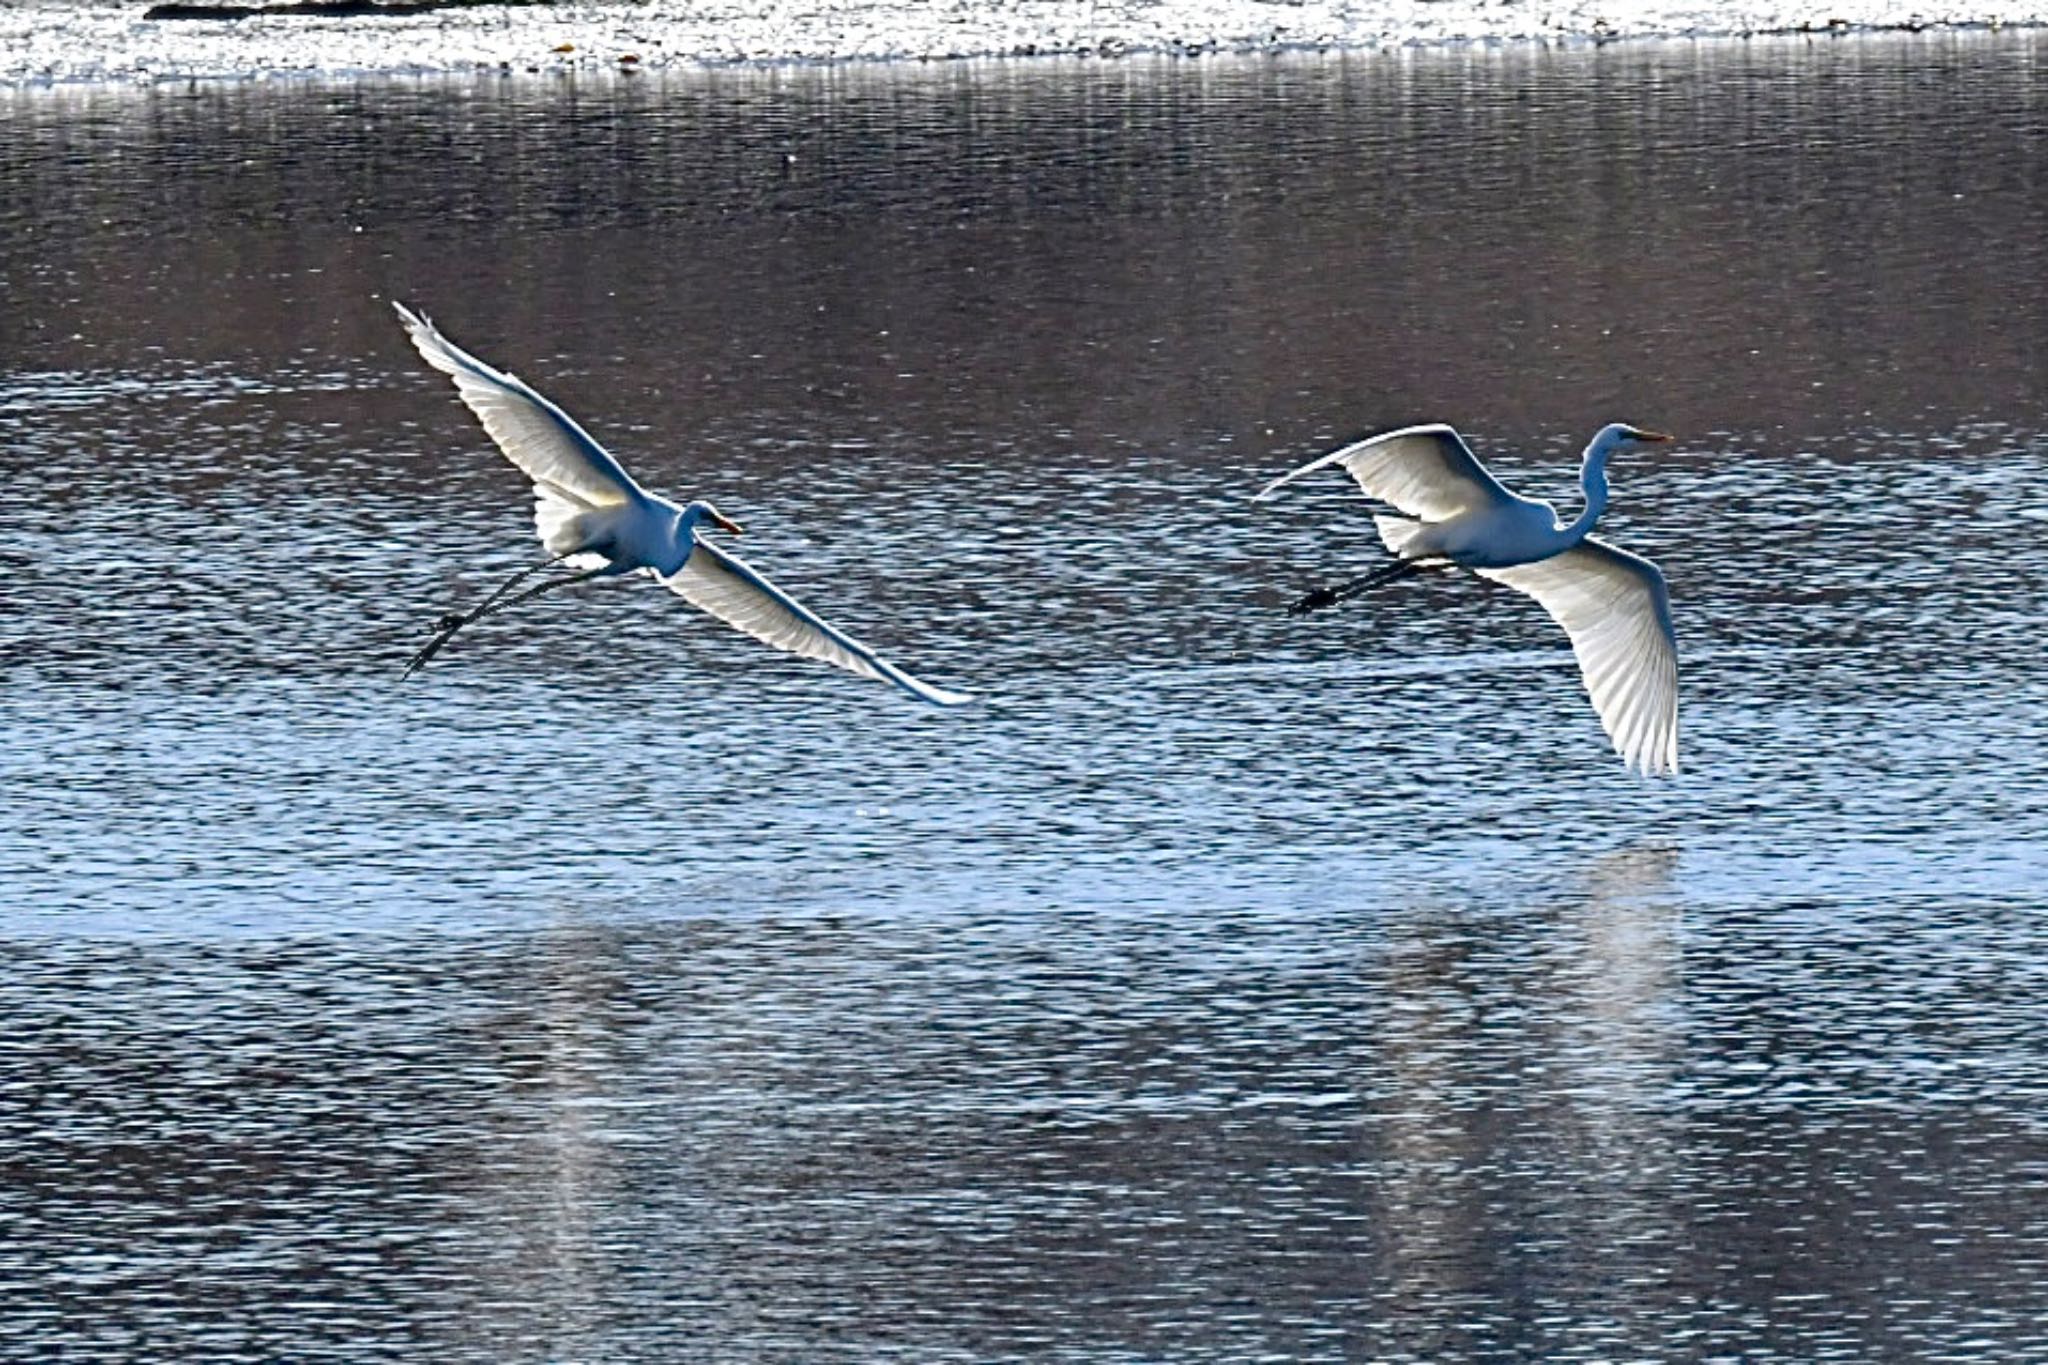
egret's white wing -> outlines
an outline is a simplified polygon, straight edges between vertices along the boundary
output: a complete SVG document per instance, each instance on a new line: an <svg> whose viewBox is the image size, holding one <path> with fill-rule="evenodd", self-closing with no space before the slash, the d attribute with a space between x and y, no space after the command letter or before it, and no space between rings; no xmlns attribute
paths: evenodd
<svg viewBox="0 0 2048 1365"><path fill-rule="evenodd" d="M544 501L551 496L581 509L622 504L645 496L615 459L555 404L512 375L495 369L450 342L425 318L394 302L402 323L419 352L432 367L452 377L461 396L505 455L534 482L536 495Z"/></svg>
<svg viewBox="0 0 2048 1365"><path fill-rule="evenodd" d="M1325 466L1339 463L1352 474L1366 494L1413 516L1436 522L1473 508L1510 502L1513 496L1486 470L1455 430L1446 425L1433 424L1400 429L1345 446L1278 478L1255 495L1254 501L1267 499L1281 487Z"/></svg>
<svg viewBox="0 0 2048 1365"><path fill-rule="evenodd" d="M924 700L941 705L957 705L972 700L972 696L931 686L881 659L873 650L834 627L787 595L741 559L705 541L698 541L680 571L658 580L697 607L769 645L841 667L862 676L891 683Z"/></svg>
<svg viewBox="0 0 2048 1365"><path fill-rule="evenodd" d="M1564 629L1572 642L1589 695L1606 731L1626 763L1646 774L1678 771L1677 652L1665 578L1652 562L1591 537L1569 551L1531 564L1475 571L1535 597Z"/></svg>

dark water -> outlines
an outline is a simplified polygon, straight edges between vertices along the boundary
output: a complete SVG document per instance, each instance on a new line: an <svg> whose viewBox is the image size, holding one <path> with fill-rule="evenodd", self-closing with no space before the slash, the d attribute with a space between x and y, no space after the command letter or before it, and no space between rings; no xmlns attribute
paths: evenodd
<svg viewBox="0 0 2048 1365"><path fill-rule="evenodd" d="M0 96L0 902L0 1352L19 1359L1164 1359L2032 1361L2048 1358L2048 701L2038 623L2048 564L2048 39L2022 35L1243 62L743 72L652 80L59 90ZM1676 451L1618 465L1609 531L1671 575L1682 647L1684 776L1639 782L1607 752L1561 639L1533 605L1476 582L1425 583L1304 623L1279 608L1373 555L1361 505L1334 477L1270 508L1243 500L1266 477L1361 430L1452 419L1519 483L1567 498L1577 445L1614 417L1681 432ZM990 697L955 715L754 647L646 585L611 585L480 626L422 680L395 682L426 624L531 556L521 486L391 320L394 296L564 401L655 488L714 496L776 577L919 673Z"/></svg>

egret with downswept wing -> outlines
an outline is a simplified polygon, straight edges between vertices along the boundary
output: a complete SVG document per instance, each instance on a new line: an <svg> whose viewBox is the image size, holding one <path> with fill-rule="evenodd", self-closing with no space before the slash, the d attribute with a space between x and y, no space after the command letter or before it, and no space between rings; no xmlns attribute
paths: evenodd
<svg viewBox="0 0 2048 1365"><path fill-rule="evenodd" d="M1645 774L1675 773L1678 767L1677 652L1666 581L1656 564L1589 535L1610 498L1605 466L1613 453L1671 437L1620 423L1605 426L1585 449L1580 473L1586 508L1566 523L1551 504L1513 494L1488 472L1455 430L1441 423L1404 428L1347 445L1274 480L1253 498L1263 502L1297 478L1335 464L1352 475L1367 496L1392 506L1400 515L1374 515L1380 539L1396 559L1358 578L1306 594L1289 608L1295 615L1326 607L1427 566L1455 564L1533 596L1564 629L1574 649L1586 688L1608 735L1625 763Z"/></svg>

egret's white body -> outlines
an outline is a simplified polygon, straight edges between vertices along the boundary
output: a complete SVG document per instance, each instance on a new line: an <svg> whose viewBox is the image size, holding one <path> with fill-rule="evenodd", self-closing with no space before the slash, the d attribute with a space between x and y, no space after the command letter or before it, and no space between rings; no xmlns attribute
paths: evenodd
<svg viewBox="0 0 2048 1365"><path fill-rule="evenodd" d="M738 557L702 537L712 526L737 534L740 528L703 500L679 506L638 486L615 458L556 405L509 373L500 372L451 343L426 319L394 303L410 339L430 366L452 377L460 395L504 454L533 481L536 531L552 560L583 571L571 578L552 581L534 592L587 578L642 572L713 616L772 646L890 683L926 701L948 706L971 700L967 695L931 686L881 659L874 651L808 610ZM441 635L413 662L415 668L440 647L454 630L497 606L505 588L474 613L444 622Z"/></svg>
<svg viewBox="0 0 2048 1365"><path fill-rule="evenodd" d="M1678 771L1677 656L1666 581L1654 564L1589 535L1609 500L1605 463L1617 450L1670 438L1618 423L1603 428L1584 451L1580 478L1587 506L1567 523L1550 503L1514 495L1494 479L1452 427L1434 424L1398 430L1345 446L1277 479L1255 496L1262 501L1301 476L1333 464L1344 466L1368 495L1406 515L1374 517L1382 541L1400 560L1395 570L1438 562L1461 566L1533 596L1562 626L1572 642L1590 698L1614 746L1627 764L1647 774ZM1304 600L1304 605L1329 605L1345 594L1327 591ZM1383 571L1358 582L1365 587L1394 575Z"/></svg>

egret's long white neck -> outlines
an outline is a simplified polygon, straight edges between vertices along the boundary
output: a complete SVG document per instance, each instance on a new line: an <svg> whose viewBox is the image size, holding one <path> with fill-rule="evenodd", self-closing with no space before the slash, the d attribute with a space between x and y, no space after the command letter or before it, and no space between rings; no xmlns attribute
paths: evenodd
<svg viewBox="0 0 2048 1365"><path fill-rule="evenodd" d="M677 535L678 541L686 546L692 541L699 530L716 524L716 512L702 501L691 501L683 510L678 525Z"/></svg>
<svg viewBox="0 0 2048 1365"><path fill-rule="evenodd" d="M1606 463L1617 443L1602 432L1584 451L1580 481L1586 504L1580 515L1565 529L1564 536L1575 545L1590 532L1609 503L1609 487L1605 471Z"/></svg>

